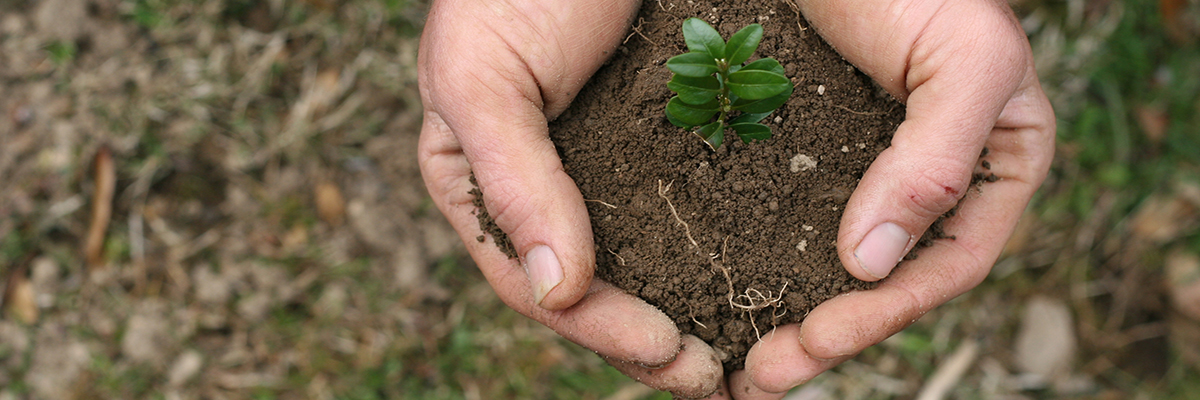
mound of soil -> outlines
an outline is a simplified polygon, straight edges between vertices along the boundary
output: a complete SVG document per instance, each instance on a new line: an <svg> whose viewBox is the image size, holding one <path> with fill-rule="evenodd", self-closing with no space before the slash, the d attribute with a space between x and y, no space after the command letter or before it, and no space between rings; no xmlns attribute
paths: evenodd
<svg viewBox="0 0 1200 400"><path fill-rule="evenodd" d="M569 175L575 180L587 202L597 246L597 275L658 307L675 321L683 332L697 335L717 349L727 370L741 369L748 349L774 326L800 322L815 305L838 294L873 286L850 276L838 260L835 243L843 208L869 164L886 148L905 111L903 106L838 55L787 2L677 1L645 1L633 32L611 60L592 78L568 110L549 127ZM770 56L780 61L797 89L788 103L765 120L775 134L767 141L744 144L731 135L724 146L714 152L697 136L667 122L663 108L673 94L665 85L672 75L664 65L668 58L688 51L680 27L689 16L708 20L725 38L750 23L761 23L765 35L754 58ZM505 240L480 207L481 222L503 247Z"/></svg>

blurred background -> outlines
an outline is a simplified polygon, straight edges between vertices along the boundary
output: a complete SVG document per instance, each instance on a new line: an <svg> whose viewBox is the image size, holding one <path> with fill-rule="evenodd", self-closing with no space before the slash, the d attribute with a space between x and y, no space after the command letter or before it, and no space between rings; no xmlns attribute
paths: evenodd
<svg viewBox="0 0 1200 400"><path fill-rule="evenodd" d="M414 157L421 114L416 84L415 51L427 2L407 0L0 0L0 368L0 399L669 399L624 377L591 354L511 311L497 300L425 193ZM1059 116L1059 144L1054 167L990 277L979 288L930 313L912 327L793 392L790 399L1052 399L1200 399L1200 34L1200 0L1023 0L1013 2L1033 45L1041 77Z"/></svg>

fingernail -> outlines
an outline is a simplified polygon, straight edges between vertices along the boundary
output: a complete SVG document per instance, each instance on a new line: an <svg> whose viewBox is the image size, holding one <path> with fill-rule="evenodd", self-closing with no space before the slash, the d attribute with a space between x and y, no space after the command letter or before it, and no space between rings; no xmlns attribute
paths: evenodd
<svg viewBox="0 0 1200 400"><path fill-rule="evenodd" d="M854 255L863 270L872 276L881 279L887 276L891 271L904 256L904 251L913 237L901 227L891 222L886 222L875 227L866 235L855 250Z"/></svg>
<svg viewBox="0 0 1200 400"><path fill-rule="evenodd" d="M526 271L530 279L536 304L540 305L546 295L563 280L563 269L554 251L546 245L539 245L526 253L525 262Z"/></svg>

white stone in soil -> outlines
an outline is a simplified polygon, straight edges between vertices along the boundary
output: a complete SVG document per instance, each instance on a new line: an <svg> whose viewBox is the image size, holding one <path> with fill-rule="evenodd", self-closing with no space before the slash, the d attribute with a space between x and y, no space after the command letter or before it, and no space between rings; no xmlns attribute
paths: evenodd
<svg viewBox="0 0 1200 400"><path fill-rule="evenodd" d="M808 170L816 167L818 162L807 155L798 153L790 159L790 170L795 173Z"/></svg>

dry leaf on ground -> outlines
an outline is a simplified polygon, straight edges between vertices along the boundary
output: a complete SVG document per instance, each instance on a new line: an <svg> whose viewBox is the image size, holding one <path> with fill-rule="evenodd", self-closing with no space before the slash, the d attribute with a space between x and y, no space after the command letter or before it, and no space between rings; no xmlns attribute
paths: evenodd
<svg viewBox="0 0 1200 400"><path fill-rule="evenodd" d="M1076 339L1073 320L1070 310L1066 304L1060 300L1039 296L1030 299L1026 305L1014 346L1016 364L1021 371L1036 375L1045 383L1068 376L1072 368L1076 352Z"/></svg>
<svg viewBox="0 0 1200 400"><path fill-rule="evenodd" d="M1174 308L1188 317L1200 322L1200 256L1183 249L1176 249L1166 256L1165 262L1166 282Z"/></svg>
<svg viewBox="0 0 1200 400"><path fill-rule="evenodd" d="M111 152L107 147L101 147L95 157L94 165L95 189L92 202L92 217L85 243L84 253L89 269L93 270L102 268L105 262L103 252L106 233L112 214L112 202L115 191L116 179L115 170Z"/></svg>

